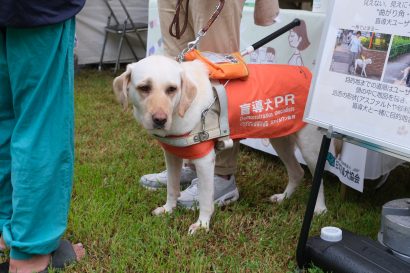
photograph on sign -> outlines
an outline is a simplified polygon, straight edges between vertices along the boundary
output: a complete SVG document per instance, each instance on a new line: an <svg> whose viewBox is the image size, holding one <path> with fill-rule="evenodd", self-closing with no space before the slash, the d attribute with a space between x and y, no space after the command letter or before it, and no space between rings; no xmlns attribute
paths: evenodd
<svg viewBox="0 0 410 273"><path fill-rule="evenodd" d="M386 73L384 74L383 81L389 83L397 85L410 87L410 37L396 35L393 38L389 56L386 68Z"/></svg>
<svg viewBox="0 0 410 273"><path fill-rule="evenodd" d="M389 46L391 35L372 32L364 32L345 29L339 29L335 38L335 45L333 53L332 60L330 67L330 71L346 74L352 74L356 76L363 77L375 80L381 80L385 62L387 57L387 51Z"/></svg>
<svg viewBox="0 0 410 273"><path fill-rule="evenodd" d="M410 16L410 2L404 1L333 0L329 9L326 27L321 40L317 65L311 87L304 117L305 121L326 129L332 127L336 132L361 142L363 146L398 156L404 159L410 159L410 89L407 83L408 79L410 62Z"/></svg>

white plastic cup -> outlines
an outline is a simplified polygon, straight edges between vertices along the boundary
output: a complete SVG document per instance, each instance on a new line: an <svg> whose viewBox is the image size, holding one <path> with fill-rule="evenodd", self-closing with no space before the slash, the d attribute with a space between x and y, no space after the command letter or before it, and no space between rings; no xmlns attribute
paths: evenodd
<svg viewBox="0 0 410 273"><path fill-rule="evenodd" d="M338 242L342 240L342 231L340 228L331 226L329 226L321 228L321 233L320 235L321 239L322 239L329 242Z"/></svg>

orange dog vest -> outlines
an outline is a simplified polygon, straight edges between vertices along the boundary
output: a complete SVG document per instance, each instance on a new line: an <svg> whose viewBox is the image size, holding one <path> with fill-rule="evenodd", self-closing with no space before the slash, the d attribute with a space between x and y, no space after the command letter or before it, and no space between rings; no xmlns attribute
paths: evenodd
<svg viewBox="0 0 410 273"><path fill-rule="evenodd" d="M304 127L303 116L312 76L308 68L304 67L285 65L257 64L256 65L248 64L249 76L246 80L230 80L225 87L226 91L229 122L230 136L233 140L237 139L252 138L275 138L285 136L296 132ZM202 157L209 153L214 147L216 139L212 139L200 143L185 147L177 147L160 142L163 148L168 151L179 157L189 159L194 159Z"/></svg>
<svg viewBox="0 0 410 273"><path fill-rule="evenodd" d="M230 54L220 54L212 52L202 52L198 50L194 49L186 53L184 57L186 61L200 60L207 66L209 73L209 77L212 79L236 79L240 78L245 79L248 75L248 67L243 58L239 52L235 52Z"/></svg>

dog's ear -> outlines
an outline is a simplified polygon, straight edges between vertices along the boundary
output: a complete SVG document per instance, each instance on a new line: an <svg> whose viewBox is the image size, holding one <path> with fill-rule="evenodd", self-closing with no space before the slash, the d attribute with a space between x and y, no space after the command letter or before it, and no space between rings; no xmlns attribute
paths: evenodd
<svg viewBox="0 0 410 273"><path fill-rule="evenodd" d="M190 70L192 69L190 68L195 69L195 67L191 65L187 66L183 66L183 70L181 73L181 94L180 101L178 107L178 113L180 117L184 117L185 113L190 106L192 102L196 96L197 92L197 87L192 78L193 73L194 75L194 70Z"/></svg>
<svg viewBox="0 0 410 273"><path fill-rule="evenodd" d="M122 104L122 105L125 111L126 110L128 106L128 85L130 81L131 75L131 64L127 65L126 71L124 72L119 76L114 79L113 84L113 90L115 95L118 102Z"/></svg>

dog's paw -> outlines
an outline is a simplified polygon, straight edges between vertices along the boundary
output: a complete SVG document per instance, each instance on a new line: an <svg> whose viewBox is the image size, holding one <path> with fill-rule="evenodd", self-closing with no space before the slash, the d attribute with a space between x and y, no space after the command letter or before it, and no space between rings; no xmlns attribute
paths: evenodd
<svg viewBox="0 0 410 273"><path fill-rule="evenodd" d="M272 203L281 203L285 198L286 200L286 194L282 194L284 193L280 194L275 194L273 195L269 198Z"/></svg>
<svg viewBox="0 0 410 273"><path fill-rule="evenodd" d="M156 209L152 211L152 214L158 216L158 215L162 215L162 214L166 213L166 209L162 206L161 207L157 207Z"/></svg>
<svg viewBox="0 0 410 273"><path fill-rule="evenodd" d="M172 212L172 208L171 210L168 210L164 207L166 206L160 206L162 207L158 207L154 210L152 212L153 215L158 216L166 213L170 213Z"/></svg>
<svg viewBox="0 0 410 273"><path fill-rule="evenodd" d="M209 231L209 222L205 221L199 221L198 219L198 221L190 226L188 232L191 236L192 235L198 231L198 230L203 229L207 232Z"/></svg>
<svg viewBox="0 0 410 273"><path fill-rule="evenodd" d="M316 215L324 214L328 211L327 210L326 206L315 206L314 213Z"/></svg>

